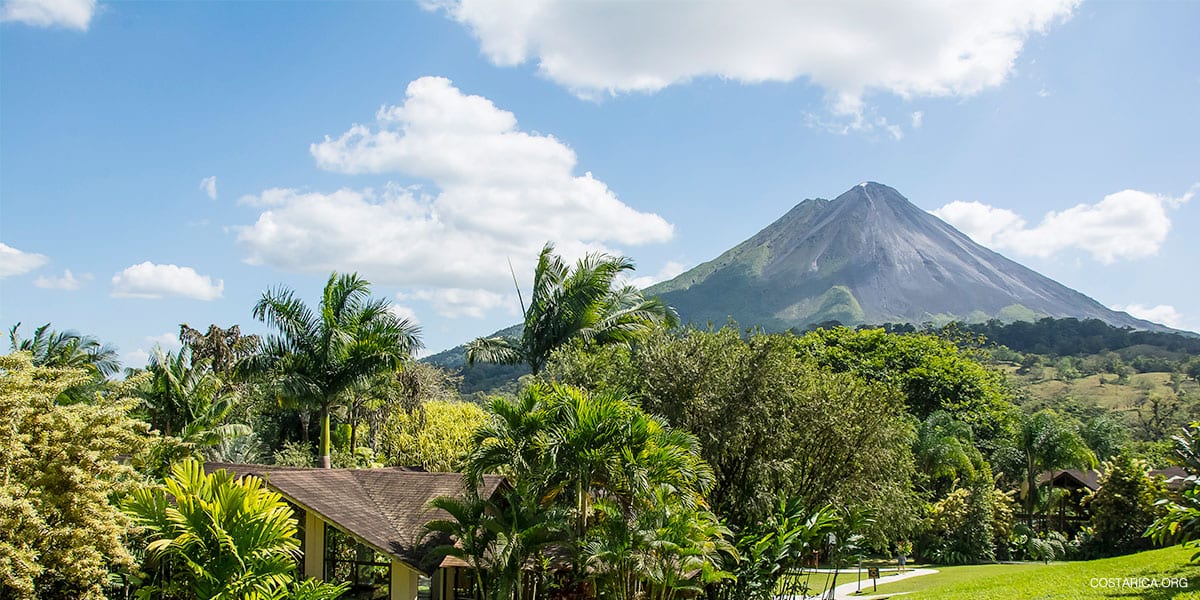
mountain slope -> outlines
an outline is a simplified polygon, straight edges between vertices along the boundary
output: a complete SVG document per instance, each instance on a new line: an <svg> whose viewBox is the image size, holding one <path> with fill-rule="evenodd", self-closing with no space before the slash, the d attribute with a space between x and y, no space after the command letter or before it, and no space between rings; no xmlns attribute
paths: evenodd
<svg viewBox="0 0 1200 600"><path fill-rule="evenodd" d="M1092 299L981 246L945 222L915 206L895 190L879 183L860 183L834 200L808 199L747 240L712 260L646 290L647 295L657 295L676 308L685 322L723 324L729 317L744 325L780 330L835 320L847 325L960 320L974 322L995 318L1007 321L1054 317L1096 318L1117 326L1162 331L1170 329L1108 308Z"/></svg>

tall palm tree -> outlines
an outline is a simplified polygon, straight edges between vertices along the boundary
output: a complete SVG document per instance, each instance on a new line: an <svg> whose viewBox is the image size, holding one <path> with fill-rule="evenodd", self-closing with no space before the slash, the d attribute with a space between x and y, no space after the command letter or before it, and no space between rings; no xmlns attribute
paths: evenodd
<svg viewBox="0 0 1200 600"><path fill-rule="evenodd" d="M340 274L331 273L316 313L295 296L294 291L285 287L265 291L253 312L254 317L276 328L279 333L262 340L259 352L245 359L242 364L247 371L269 375L284 396L320 410L321 428L320 450L323 468L331 468L330 443L330 412L345 391L383 371L396 369L421 345L418 327L406 319L398 319L390 310L387 300L370 298L369 282L354 274Z"/></svg>
<svg viewBox="0 0 1200 600"><path fill-rule="evenodd" d="M35 329L33 338L23 339L18 332L21 323L16 323L9 332L11 350L15 352L22 351L32 352L35 366L82 368L103 377L109 376L119 371L116 348L103 344L95 338L70 330L61 332L50 329L50 322Z"/></svg>
<svg viewBox="0 0 1200 600"><path fill-rule="evenodd" d="M1033 515L1039 495L1036 478L1040 473L1063 468L1088 468L1096 466L1096 458L1077 431L1051 410L1044 410L1022 418L1015 441L1015 448L1023 461L1026 481L1025 505L1029 527L1033 528Z"/></svg>
<svg viewBox="0 0 1200 600"><path fill-rule="evenodd" d="M618 285L618 276L635 268L630 259L594 252L579 260L572 270L554 252L553 243L547 243L541 251L535 270L532 292L528 306L521 300L524 319L520 339L508 337L477 338L466 346L467 363L486 362L505 364L526 364L535 375L543 368L553 350L576 338L601 344L629 342L638 339L660 324L671 328L678 323L677 313L657 298L646 299L638 289L628 285Z"/></svg>

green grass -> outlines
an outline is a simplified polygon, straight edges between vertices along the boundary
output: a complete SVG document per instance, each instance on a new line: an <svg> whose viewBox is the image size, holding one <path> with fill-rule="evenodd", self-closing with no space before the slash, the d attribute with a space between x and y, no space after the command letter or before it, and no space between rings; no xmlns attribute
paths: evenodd
<svg viewBox="0 0 1200 600"><path fill-rule="evenodd" d="M939 573L878 586L878 592L865 585L863 595L890 595L907 600L1026 599L1062 599L1067 600L1125 598L1144 598L1150 600L1200 600L1200 567L1187 563L1194 550L1177 547L1173 547L1120 557L1090 561L1044 564L981 565L939 568ZM1148 578L1159 580L1166 578L1187 578L1187 587L1123 587L1115 583L1103 588L1103 579Z"/></svg>

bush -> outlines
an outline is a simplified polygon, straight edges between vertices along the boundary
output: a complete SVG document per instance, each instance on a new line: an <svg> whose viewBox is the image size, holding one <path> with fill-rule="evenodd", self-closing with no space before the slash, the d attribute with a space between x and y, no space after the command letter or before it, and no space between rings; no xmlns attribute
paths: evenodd
<svg viewBox="0 0 1200 600"><path fill-rule="evenodd" d="M946 564L964 564L995 561L998 542L1007 540L1012 527L1012 502L1008 495L997 491L992 482L990 469L984 468L968 482L968 487L956 489L947 496L933 505L927 524L927 532L923 539L922 555L935 562Z"/></svg>
<svg viewBox="0 0 1200 600"><path fill-rule="evenodd" d="M1147 476L1148 467L1145 462L1123 453L1105 465L1099 490L1084 502L1091 514L1090 525L1093 533L1085 550L1096 556L1109 556L1135 552L1153 547L1151 541L1142 535L1156 518L1155 503L1165 492Z"/></svg>
<svg viewBox="0 0 1200 600"><path fill-rule="evenodd" d="M285 441L280 449L273 454L273 460L274 464L279 466L300 467L310 467L314 466L314 458L313 447L309 444L305 444L302 442Z"/></svg>

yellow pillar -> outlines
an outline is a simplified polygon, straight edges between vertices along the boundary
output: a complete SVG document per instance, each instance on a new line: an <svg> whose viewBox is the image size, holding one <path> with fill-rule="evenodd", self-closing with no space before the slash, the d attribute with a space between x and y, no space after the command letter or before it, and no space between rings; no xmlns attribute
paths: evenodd
<svg viewBox="0 0 1200 600"><path fill-rule="evenodd" d="M325 523L313 512L307 510L305 525L305 546L303 571L306 578L324 579L324 561Z"/></svg>
<svg viewBox="0 0 1200 600"><path fill-rule="evenodd" d="M391 600L416 600L418 593L418 582L419 573L398 560L393 559L391 562Z"/></svg>

